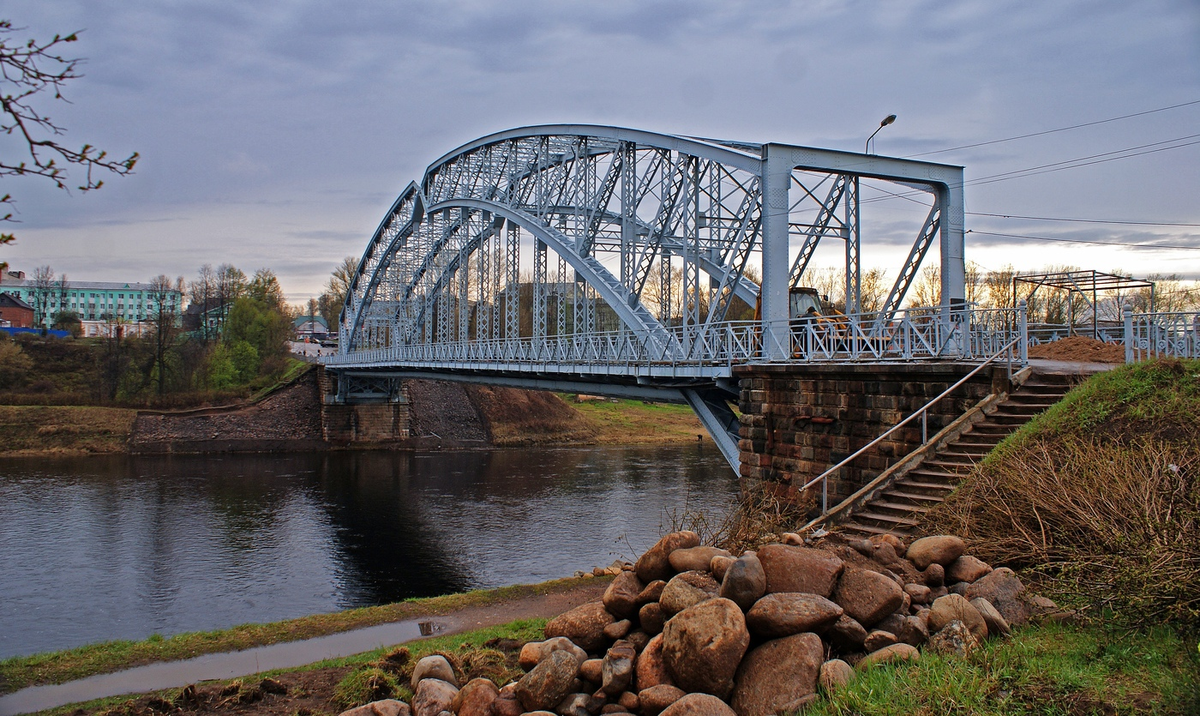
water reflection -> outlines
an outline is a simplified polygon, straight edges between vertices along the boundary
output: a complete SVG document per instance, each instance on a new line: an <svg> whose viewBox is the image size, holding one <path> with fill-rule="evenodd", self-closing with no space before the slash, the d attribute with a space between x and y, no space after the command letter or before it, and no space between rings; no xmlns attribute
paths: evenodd
<svg viewBox="0 0 1200 716"><path fill-rule="evenodd" d="M0 658L103 640L211 629L424 596L559 577L639 553L657 537L665 514L685 508L723 510L737 490L729 470L713 447L509 450L451 453L319 453L252 456L123 457L62 460L9 460L0 467Z"/></svg>

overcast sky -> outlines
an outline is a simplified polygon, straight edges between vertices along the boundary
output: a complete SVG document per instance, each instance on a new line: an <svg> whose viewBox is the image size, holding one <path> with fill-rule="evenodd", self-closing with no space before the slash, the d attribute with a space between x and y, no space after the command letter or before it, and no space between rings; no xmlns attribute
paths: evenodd
<svg viewBox="0 0 1200 716"><path fill-rule="evenodd" d="M484 134L522 125L561 122L613 124L681 134L858 150L887 113L900 118L876 137L877 154L908 156L1104 120L1191 102L1186 106L1041 136L922 156L967 167L967 212L1184 225L1180 226L1063 222L968 215L967 257L983 266L1034 269L1052 264L1200 277L1200 2L1193 0L1004 2L810 2L706 0L625 1L251 2L7 0L2 13L33 38L84 30L70 52L87 58L85 77L66 88L69 102L41 106L67 130L67 144L95 143L116 156L140 151L136 173L85 195L64 193L30 179L4 179L3 189L18 201L18 244L0 249L0 259L28 272L45 263L77 280L147 280L160 272L192 278L202 263L273 268L294 303L315 295L340 257L359 254L397 194L442 153ZM1133 147L1138 156L989 183L985 177L1088 157L1110 159ZM997 237L984 232L1094 242L1157 243L1161 248L1122 248ZM895 272L893 252L872 253L865 235L864 264Z"/></svg>

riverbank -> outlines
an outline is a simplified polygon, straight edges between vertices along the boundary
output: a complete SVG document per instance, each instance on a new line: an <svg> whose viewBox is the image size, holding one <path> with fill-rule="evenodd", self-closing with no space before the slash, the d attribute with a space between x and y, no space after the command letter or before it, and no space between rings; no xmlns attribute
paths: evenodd
<svg viewBox="0 0 1200 716"><path fill-rule="evenodd" d="M0 405L0 457L24 457L135 453L139 454L307 451L350 447L400 449L484 448L488 447L641 445L691 443L709 438L691 410L685 405L654 404L631 400L577 399L572 395L416 380L410 386L410 438L381 444L363 445L332 445L323 437L315 374L310 372L267 396L243 405L175 411L154 411L88 406Z"/></svg>

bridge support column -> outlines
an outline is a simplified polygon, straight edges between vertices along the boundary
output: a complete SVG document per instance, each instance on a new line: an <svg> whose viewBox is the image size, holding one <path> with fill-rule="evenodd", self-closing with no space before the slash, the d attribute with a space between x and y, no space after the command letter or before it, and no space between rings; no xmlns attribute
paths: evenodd
<svg viewBox="0 0 1200 716"><path fill-rule="evenodd" d="M765 488L782 496L819 507L820 488L808 496L799 494L798 488L871 441L934 398L974 368L973 364L940 363L920 365L892 364L825 366L803 365L760 365L735 368L734 375L740 382L740 468L743 490ZM922 444L920 423L915 421L848 466L829 483L829 504L836 504ZM985 370L930 410L928 429L931 436L991 393L1007 389L1005 368L1001 367L991 372Z"/></svg>

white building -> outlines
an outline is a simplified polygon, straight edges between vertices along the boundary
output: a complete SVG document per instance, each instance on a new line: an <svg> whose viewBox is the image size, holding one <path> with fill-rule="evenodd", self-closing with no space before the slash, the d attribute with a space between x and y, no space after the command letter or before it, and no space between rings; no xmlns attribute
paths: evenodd
<svg viewBox="0 0 1200 716"><path fill-rule="evenodd" d="M123 335L140 335L146 329L139 324L153 320L152 313L158 309L151 300L151 285L147 283L76 281L68 278L64 286L58 280L46 293L43 314L36 319L48 326L59 312L68 311L75 313L83 323L85 336L106 334L99 326L108 326L115 323L128 325ZM25 278L15 279L11 275L0 278L3 291L19 298L32 306L39 307L38 292L33 280ZM177 324L183 309L183 295L173 289L167 297L166 309L175 314Z"/></svg>

